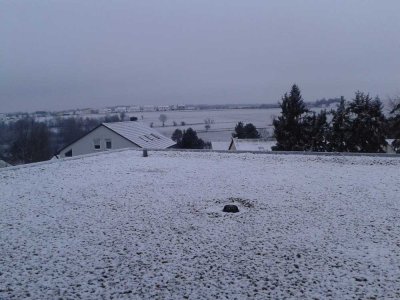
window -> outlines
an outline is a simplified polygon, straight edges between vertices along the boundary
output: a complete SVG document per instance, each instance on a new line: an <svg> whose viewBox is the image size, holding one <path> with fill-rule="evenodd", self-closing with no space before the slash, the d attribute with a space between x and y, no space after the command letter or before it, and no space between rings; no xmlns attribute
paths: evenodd
<svg viewBox="0 0 400 300"><path fill-rule="evenodd" d="M106 149L112 149L112 143L111 139L106 139Z"/></svg>
<svg viewBox="0 0 400 300"><path fill-rule="evenodd" d="M94 139L93 143L94 141L94 149L96 150L100 150L101 148L100 143L100 139Z"/></svg>
<svg viewBox="0 0 400 300"><path fill-rule="evenodd" d="M71 149L65 153L65 157L72 157L72 149Z"/></svg>

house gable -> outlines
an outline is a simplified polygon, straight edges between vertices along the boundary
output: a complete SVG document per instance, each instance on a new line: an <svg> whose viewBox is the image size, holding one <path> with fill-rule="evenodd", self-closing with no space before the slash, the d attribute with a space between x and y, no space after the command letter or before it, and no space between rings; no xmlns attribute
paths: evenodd
<svg viewBox="0 0 400 300"><path fill-rule="evenodd" d="M230 144L228 148L228 150L235 151L236 149L234 141L234 138L232 138Z"/></svg>
<svg viewBox="0 0 400 300"><path fill-rule="evenodd" d="M58 156L60 158L93 153L109 150L115 149L130 148L140 148L139 146L117 133L102 124L79 139L75 141L69 145L60 150ZM109 149L106 148L111 145Z"/></svg>

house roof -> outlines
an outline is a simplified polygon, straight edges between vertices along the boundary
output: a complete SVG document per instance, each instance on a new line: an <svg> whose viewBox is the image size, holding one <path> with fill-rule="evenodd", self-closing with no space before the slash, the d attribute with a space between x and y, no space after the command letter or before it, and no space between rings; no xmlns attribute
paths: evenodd
<svg viewBox="0 0 400 300"><path fill-rule="evenodd" d="M271 147L275 145L277 141L272 141L261 139L244 139L232 138L231 145L230 143L229 150L231 147L233 142L237 151L272 151Z"/></svg>
<svg viewBox="0 0 400 300"><path fill-rule="evenodd" d="M128 140L142 148L165 149L174 146L176 143L172 140L164 136L154 129L149 127L141 122L133 121L127 121L125 122L103 123L102 125L118 134Z"/></svg>
<svg viewBox="0 0 400 300"><path fill-rule="evenodd" d="M221 142L217 141L215 142L211 142L212 148L214 150L228 150L230 145L230 144L229 140L228 142Z"/></svg>
<svg viewBox="0 0 400 300"><path fill-rule="evenodd" d="M124 121L126 122L103 123L97 126L85 134L64 147L57 151L57 155L58 154L65 149L69 147L90 133L94 131L99 127L103 126L109 129L124 138L142 148L165 149L174 146L176 143L172 140L162 135L157 131L153 129L142 123L135 121Z"/></svg>

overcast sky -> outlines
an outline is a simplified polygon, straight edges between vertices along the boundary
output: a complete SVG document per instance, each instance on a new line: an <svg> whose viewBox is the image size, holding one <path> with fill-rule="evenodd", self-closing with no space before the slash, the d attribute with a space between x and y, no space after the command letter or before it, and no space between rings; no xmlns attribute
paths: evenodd
<svg viewBox="0 0 400 300"><path fill-rule="evenodd" d="M383 98L400 92L400 0L394 0L297 0L286 1L278 0L149 0L104 1L98 0L32 1L0 0L0 112L67 109L77 107L98 107L123 104L181 104L244 103L275 103L294 82L299 85L306 101L343 95L349 99L357 89Z"/></svg>

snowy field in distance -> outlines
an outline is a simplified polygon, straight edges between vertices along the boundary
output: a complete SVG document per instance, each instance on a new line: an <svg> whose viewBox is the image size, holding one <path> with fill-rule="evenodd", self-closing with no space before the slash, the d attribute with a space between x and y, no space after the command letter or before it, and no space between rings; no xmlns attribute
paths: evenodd
<svg viewBox="0 0 400 300"><path fill-rule="evenodd" d="M233 299L331 298L336 299L364 298L377 299L400 298L400 162L399 158L312 156L297 155L172 152L150 152L149 158L142 158L140 151L128 150L46 164L0 171L0 299L110 298L157 299L214 299L218 297ZM233 202L239 206L239 214L225 214L221 211L224 205Z"/></svg>
<svg viewBox="0 0 400 300"><path fill-rule="evenodd" d="M232 134L237 123L241 121L245 123L252 123L258 128L268 128L272 134L271 128L273 117L280 114L280 109L222 109L218 110L205 110L183 111L149 112L129 113L128 115L137 116L140 121L143 114L143 122L149 125L153 123L157 130L170 138L172 134L177 128L183 130L190 127L197 131L200 138L204 139L206 141L230 141ZM206 132L204 120L208 118L212 119L215 122L211 126L210 130ZM158 119L161 113L167 115L166 127L158 127L163 125ZM189 125L184 126L180 126L181 122L184 122ZM172 126L174 121L179 125L177 126Z"/></svg>
<svg viewBox="0 0 400 300"><path fill-rule="evenodd" d="M238 122L251 123L261 130L267 129L270 135L273 133L272 121L275 117L279 116L281 112L280 108L272 109L229 109L207 110L180 111L148 112L127 113L128 116L134 116L148 125L153 124L156 130L168 137L171 137L172 133L178 128L182 130L186 129L190 127L197 131L199 137L206 141L230 141L235 127ZM210 130L206 132L204 120L208 118L212 119L214 122L211 126ZM167 115L167 120L164 128L159 120L160 113ZM319 112L322 108L313 108L310 110ZM182 121L186 123L186 126L180 126ZM173 126L174 120L179 126Z"/></svg>

